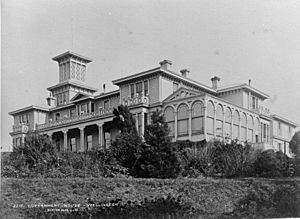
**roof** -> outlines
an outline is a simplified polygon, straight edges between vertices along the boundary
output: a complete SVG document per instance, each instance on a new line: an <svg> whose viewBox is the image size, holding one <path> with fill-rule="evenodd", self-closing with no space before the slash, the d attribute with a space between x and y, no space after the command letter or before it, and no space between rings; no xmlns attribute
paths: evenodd
<svg viewBox="0 0 300 219"><path fill-rule="evenodd" d="M79 100L83 98L88 98L86 97L92 98L92 96L86 94L81 92L78 92L73 98L72 97L70 101L74 101Z"/></svg>
<svg viewBox="0 0 300 219"><path fill-rule="evenodd" d="M218 89L217 88L217 93L219 94L224 92L240 89L246 89L256 94L264 99L270 98L268 97L270 96L261 91L253 87L248 85L249 84L243 83L245 84L232 85L224 87L222 87Z"/></svg>
<svg viewBox="0 0 300 219"><path fill-rule="evenodd" d="M92 59L88 58L83 56L70 51L68 51L64 53L54 57L54 58L51 59L55 61L60 61L58 60L64 57L73 56L77 58L79 58L85 61L86 61L86 63L92 62Z"/></svg>
<svg viewBox="0 0 300 219"><path fill-rule="evenodd" d="M271 116L273 119L281 121L291 125L295 127L299 126L299 124L293 122L287 119L282 117L275 114L271 115Z"/></svg>
<svg viewBox="0 0 300 219"><path fill-rule="evenodd" d="M96 99L110 96L120 94L120 90L118 89L119 90L109 91L111 92L102 93L94 97L94 99Z"/></svg>
<svg viewBox="0 0 300 219"><path fill-rule="evenodd" d="M47 90L51 91L52 90L61 86L68 85L70 85L78 87L87 89L93 92L95 92L99 89L94 88L90 86L76 81L68 80L69 81L65 81L57 84L53 86L47 88Z"/></svg>
<svg viewBox="0 0 300 219"><path fill-rule="evenodd" d="M38 106L32 105L27 107L26 107L10 112L9 111L9 115L13 115L27 111L32 110L38 110L42 111L47 112L50 110L47 108L42 107Z"/></svg>
<svg viewBox="0 0 300 219"><path fill-rule="evenodd" d="M159 67L148 70L125 77L111 81L116 85L118 85L130 80L140 77L151 75L151 74L160 72L169 76L175 78L184 82L189 83L200 88L210 92L212 93L216 93L216 91L210 87L204 84L198 82L189 78L184 77L172 71Z"/></svg>

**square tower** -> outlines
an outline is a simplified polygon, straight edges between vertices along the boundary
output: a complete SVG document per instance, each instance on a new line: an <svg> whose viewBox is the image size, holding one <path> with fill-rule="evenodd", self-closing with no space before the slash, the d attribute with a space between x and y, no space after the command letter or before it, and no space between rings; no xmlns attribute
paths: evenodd
<svg viewBox="0 0 300 219"><path fill-rule="evenodd" d="M72 80L81 82L85 82L86 72L86 64L90 62L92 62L92 60L88 58L82 56L69 51L65 53L64 53L53 58L52 57L53 60L58 62L59 68L59 82L62 82Z"/></svg>

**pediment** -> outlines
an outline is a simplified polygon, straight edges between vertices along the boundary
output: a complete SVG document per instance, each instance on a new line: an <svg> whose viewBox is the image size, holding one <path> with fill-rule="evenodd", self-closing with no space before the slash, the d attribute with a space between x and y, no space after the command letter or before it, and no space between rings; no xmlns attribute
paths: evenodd
<svg viewBox="0 0 300 219"><path fill-rule="evenodd" d="M73 101L77 100L87 97L91 97L89 95L82 93L78 93L70 100Z"/></svg>
<svg viewBox="0 0 300 219"><path fill-rule="evenodd" d="M178 100L184 98L191 97L193 96L202 94L202 92L197 91L185 88L180 88L177 90L165 99L163 102L167 102L175 100Z"/></svg>

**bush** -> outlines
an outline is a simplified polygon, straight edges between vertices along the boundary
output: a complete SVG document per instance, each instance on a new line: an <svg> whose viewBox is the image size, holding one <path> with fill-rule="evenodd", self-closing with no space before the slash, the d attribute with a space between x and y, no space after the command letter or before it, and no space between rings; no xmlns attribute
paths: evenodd
<svg viewBox="0 0 300 219"><path fill-rule="evenodd" d="M258 156L261 152L261 150L256 149L249 144L242 145L237 143L236 141L232 141L229 145L222 142L216 140L207 143L203 142L199 142L196 148L196 153L194 152L195 147L192 142L177 143L181 149L179 153L181 158L181 161L184 165L182 173L183 176L196 177L202 174L206 176L221 176L226 177L249 176L254 176L254 164Z"/></svg>
<svg viewBox="0 0 300 219"><path fill-rule="evenodd" d="M112 144L110 148L112 156L114 157L118 164L128 169L129 173L133 176L137 176L136 169L136 164L138 163L138 159L142 156L142 139L133 132L129 133L125 132L120 134Z"/></svg>
<svg viewBox="0 0 300 219"><path fill-rule="evenodd" d="M267 150L260 153L254 165L255 173L257 176L268 177L284 177L288 176L288 170L289 166L292 161L291 159L286 156L283 152L279 151L275 152L272 150Z"/></svg>

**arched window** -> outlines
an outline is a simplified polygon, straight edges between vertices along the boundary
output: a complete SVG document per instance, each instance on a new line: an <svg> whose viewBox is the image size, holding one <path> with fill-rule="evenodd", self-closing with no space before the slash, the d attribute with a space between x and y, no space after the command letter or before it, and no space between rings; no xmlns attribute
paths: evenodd
<svg viewBox="0 0 300 219"><path fill-rule="evenodd" d="M201 102L195 102L192 107L192 134L199 134L203 133L203 114L204 116L203 107L203 103Z"/></svg>
<svg viewBox="0 0 300 219"><path fill-rule="evenodd" d="M232 114L231 109L227 107L225 111L225 137L231 138L232 137L231 128Z"/></svg>
<svg viewBox="0 0 300 219"><path fill-rule="evenodd" d="M248 138L247 140L250 142L253 142L254 138L253 140L253 132L254 134L253 129L254 123L253 116L250 115L248 118L248 135L247 139Z"/></svg>
<svg viewBox="0 0 300 219"><path fill-rule="evenodd" d="M216 115L216 132L217 136L221 137L223 134L223 108L220 104L217 106Z"/></svg>
<svg viewBox="0 0 300 219"><path fill-rule="evenodd" d="M246 136L247 128L246 130L247 126L246 128L247 124L247 118L245 113L242 113L241 116L241 136L240 140L242 141L246 141L247 139L246 140Z"/></svg>
<svg viewBox="0 0 300 219"><path fill-rule="evenodd" d="M175 122L175 118L174 109L171 107L167 107L164 112L165 121L166 121L170 130L169 136L170 134L170 136L174 136L174 130Z"/></svg>
<svg viewBox="0 0 300 219"><path fill-rule="evenodd" d="M233 122L233 139L239 139L239 124L240 116L238 111L236 110L234 111Z"/></svg>
<svg viewBox="0 0 300 219"><path fill-rule="evenodd" d="M188 110L188 106L185 104L181 104L178 109L178 136L188 135L188 121L189 117Z"/></svg>
<svg viewBox="0 0 300 219"><path fill-rule="evenodd" d="M210 101L208 101L207 104L207 120L206 118L207 122L207 127L206 129L208 134L213 134L214 132L214 106L212 102Z"/></svg>

